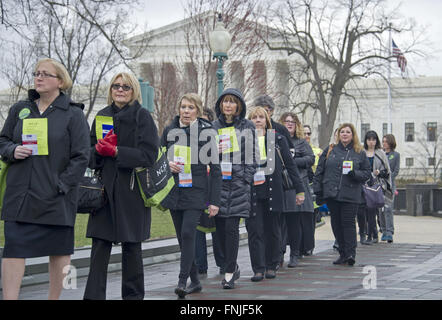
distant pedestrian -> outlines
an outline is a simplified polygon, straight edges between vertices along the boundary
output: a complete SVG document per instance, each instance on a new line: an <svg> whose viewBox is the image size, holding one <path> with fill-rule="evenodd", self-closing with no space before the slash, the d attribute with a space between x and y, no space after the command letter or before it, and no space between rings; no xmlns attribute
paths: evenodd
<svg viewBox="0 0 442 320"><path fill-rule="evenodd" d="M131 178L135 167L148 167L154 164L158 154L159 140L156 126L150 113L141 106L141 92L139 82L132 73L120 72L113 76L108 89L107 106L98 112L93 122L90 135L92 144L90 167L101 173L106 195L108 201L104 207L89 216L86 236L92 239L92 244L90 268L83 299L90 300L106 300L107 271L111 252L113 244L121 243L122 251L122 288L121 292L123 300L142 300L145 294L143 260L141 242L150 237L151 219L151 209L146 207L138 189L131 189Z"/></svg>
<svg viewBox="0 0 442 320"><path fill-rule="evenodd" d="M384 207L381 211L379 216L380 226L382 234L381 241L388 241L389 243L393 242L394 226L394 216L393 212L394 204L394 199L396 195L397 190L395 180L399 172L400 168L400 155L396 150L396 141L394 135L388 134L383 137L382 143L384 152L385 152L389 162L391 173L392 193L392 197L390 201L387 201Z"/></svg>
<svg viewBox="0 0 442 320"><path fill-rule="evenodd" d="M265 109L261 107L257 107L249 113L249 118L255 125L258 136L261 163L254 176L254 184L252 190L252 211L250 216L246 221L246 225L248 233L249 248L252 267L254 274L250 281L260 281L264 279L271 279L275 278L280 259L280 246L281 242L280 237L280 216L283 209L284 195L282 171L284 164L295 187L293 194L296 200L296 204L303 204L305 191L299 172L290 152L287 141L283 136L276 132L274 139L269 140L267 132L272 130L270 119ZM271 161L273 161L274 171L270 174L266 174L264 168L272 165ZM274 154L274 159L268 158L266 154Z"/></svg>
<svg viewBox="0 0 442 320"><path fill-rule="evenodd" d="M391 184L390 169L387 158L384 152L381 148L381 144L378 136L376 132L370 129L366 134L364 138L364 148L370 164L372 174L369 183L373 183L376 182L381 184L384 194L385 199L389 202L391 202L392 196ZM365 207L367 223L367 242L378 243L378 233L376 219L379 212L379 208L371 208Z"/></svg>
<svg viewBox="0 0 442 320"><path fill-rule="evenodd" d="M195 262L195 244L196 228L202 214L208 209L209 218L213 219L218 213L220 205L221 177L221 171L219 163L209 163L210 175L207 174L207 164L204 159L200 159L200 150L207 142L207 138L216 148L216 133L212 128L212 124L201 117L203 113L201 97L194 93L186 93L181 97L178 107L178 114L164 130L161 140L161 145L166 147L169 154L173 154L173 160L169 159L169 164L175 180L175 185L168 196L166 208L170 209L181 251L180 268L177 287L175 289L175 294L182 298L189 294L200 292L202 288L198 275L198 271ZM201 136L206 136L206 141L200 141ZM189 276L191 281L190 285L186 286Z"/></svg>
<svg viewBox="0 0 442 320"><path fill-rule="evenodd" d="M338 143L335 145L331 145L325 149L320 158L314 178L313 187L317 199L324 199L331 213L331 223L333 232L338 244L339 258L332 263L337 264L343 264L354 265L356 257L356 231L355 218L362 195L362 184L370 178L370 165L362 146L359 141L354 125L349 123L344 123L338 129Z"/></svg>
<svg viewBox="0 0 442 320"><path fill-rule="evenodd" d="M225 262L225 273L222 285L224 289L234 289L234 283L240 276L240 269L237 263L239 244L239 224L241 218L249 218L251 207L251 187L256 169L255 155L252 149L251 158L247 158L246 148L253 147L255 125L245 118L246 112L246 104L241 92L236 89L230 88L224 91L218 99L215 106L216 115L218 119L213 123L214 128L218 131L220 138L219 148L223 180L221 192L221 204L219 212L215 219L216 223L216 230Z"/></svg>
<svg viewBox="0 0 442 320"><path fill-rule="evenodd" d="M74 227L77 209L78 184L87 167L90 147L89 128L82 110L85 106L74 102L65 93L72 85L72 81L65 67L60 63L52 59L43 59L38 61L33 72L34 80L34 89L29 90L27 99L16 103L11 107L0 135L0 154L3 161L9 164L2 210L2 218L5 222L4 227L5 243L2 262L2 278L3 300L18 299L25 268L25 258L49 256L49 300L58 299L61 293L65 267L70 265L70 256L74 251Z"/></svg>
<svg viewBox="0 0 442 320"><path fill-rule="evenodd" d="M299 170L305 192L305 200L303 204L294 206L292 211L288 212L284 212L282 218L286 220L287 226L287 231L290 247L290 260L287 267L291 268L296 267L298 263L298 259L304 255L308 256L313 254L315 243L314 233L315 231L315 222L313 200L309 185L308 171L314 165L315 157L311 147L304 138L304 128L296 114L290 112L286 112L281 116L280 120L287 128L291 136L291 140L294 147L291 151L296 165Z"/></svg>

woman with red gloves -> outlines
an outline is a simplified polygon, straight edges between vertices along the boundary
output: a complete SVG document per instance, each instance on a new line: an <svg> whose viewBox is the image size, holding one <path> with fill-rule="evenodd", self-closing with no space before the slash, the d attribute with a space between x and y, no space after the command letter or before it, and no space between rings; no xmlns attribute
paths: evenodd
<svg viewBox="0 0 442 320"><path fill-rule="evenodd" d="M156 126L149 112L140 105L141 100L140 87L138 80L132 75L127 73L119 73L113 77L109 87L108 96L108 106L98 112L92 126L91 135L92 148L89 167L100 172L108 201L105 207L89 217L86 237L92 238L92 245L90 269L87 283L83 299L106 299L107 270L113 242L122 244L122 299L144 299L144 276L141 249L141 242L149 238L150 234L151 216L150 208L146 208L137 188L130 189L131 173L135 167L148 167L154 163L158 154L159 140Z"/></svg>

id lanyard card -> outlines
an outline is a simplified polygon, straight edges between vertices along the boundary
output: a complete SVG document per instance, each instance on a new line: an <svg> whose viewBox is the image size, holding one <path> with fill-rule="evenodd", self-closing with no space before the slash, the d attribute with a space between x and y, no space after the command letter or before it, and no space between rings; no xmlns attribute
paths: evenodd
<svg viewBox="0 0 442 320"><path fill-rule="evenodd" d="M49 155L48 144L48 118L38 118L36 119L23 119L22 142L24 146L32 150L32 155Z"/></svg>
<svg viewBox="0 0 442 320"><path fill-rule="evenodd" d="M257 171L254 175L254 184L255 186L260 185L265 183L265 174L263 170L259 170L261 171Z"/></svg>
<svg viewBox="0 0 442 320"><path fill-rule="evenodd" d="M190 147L184 146L174 145L174 162L180 166L181 170L179 174L179 187L186 188L192 187L192 183L191 162L191 151Z"/></svg>
<svg viewBox="0 0 442 320"><path fill-rule="evenodd" d="M266 154L265 137L263 136L259 136L258 139L260 154L260 159L261 161L265 161L266 159ZM263 170L258 170L254 175L254 184L255 186L260 185L265 183L265 174Z"/></svg>
<svg viewBox="0 0 442 320"><path fill-rule="evenodd" d="M343 164L342 168L343 168L342 174L347 175L352 169L353 171L353 161L344 161Z"/></svg>
<svg viewBox="0 0 442 320"><path fill-rule="evenodd" d="M239 147L235 129L232 125L232 127L230 127L218 129L218 135L219 143L223 145L223 154L228 153L235 152L239 151Z"/></svg>
<svg viewBox="0 0 442 320"><path fill-rule="evenodd" d="M222 179L225 180L231 180L232 178L232 163L230 162L221 162Z"/></svg>
<svg viewBox="0 0 442 320"><path fill-rule="evenodd" d="M113 122L113 118L108 116L96 116L95 120L96 130L96 136L97 140L100 139L104 139L104 138L109 131L114 128Z"/></svg>

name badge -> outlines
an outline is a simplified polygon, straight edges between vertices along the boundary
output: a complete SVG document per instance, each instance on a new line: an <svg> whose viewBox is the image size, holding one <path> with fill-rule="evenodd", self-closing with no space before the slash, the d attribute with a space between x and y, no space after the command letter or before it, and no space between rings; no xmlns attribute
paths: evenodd
<svg viewBox="0 0 442 320"><path fill-rule="evenodd" d="M344 161L343 164L342 168L343 168L342 174L347 175L352 169L353 171L353 161Z"/></svg>
<svg viewBox="0 0 442 320"><path fill-rule="evenodd" d="M222 179L225 180L231 180L232 178L232 163L228 162L221 162Z"/></svg>
<svg viewBox="0 0 442 320"><path fill-rule="evenodd" d="M265 174L263 170L259 171L257 171L254 175L254 184L255 186L260 185L265 183Z"/></svg>
<svg viewBox="0 0 442 320"><path fill-rule="evenodd" d="M191 158L190 147L184 146L174 145L174 162L180 167L179 180L179 187L186 188L192 187L192 183L191 162Z"/></svg>
<svg viewBox="0 0 442 320"><path fill-rule="evenodd" d="M235 128L233 127L226 127L228 128L224 128L218 129L218 136L219 142L223 147L223 154L227 153L238 152L239 150L238 140L236 134Z"/></svg>
<svg viewBox="0 0 442 320"><path fill-rule="evenodd" d="M38 119L33 118L31 119L24 119L23 122L22 141L23 145L32 150L32 155L48 155L48 119L44 118Z"/></svg>

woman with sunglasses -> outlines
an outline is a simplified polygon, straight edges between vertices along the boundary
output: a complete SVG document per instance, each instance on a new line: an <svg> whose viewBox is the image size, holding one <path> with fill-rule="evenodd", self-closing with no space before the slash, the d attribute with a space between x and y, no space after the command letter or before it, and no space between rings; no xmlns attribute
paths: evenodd
<svg viewBox="0 0 442 320"><path fill-rule="evenodd" d="M149 112L140 105L141 100L140 87L138 80L131 74L122 72L115 75L112 79L108 91L108 106L98 112L93 122L90 136L92 144L89 167L100 172L104 185L106 196L108 200L105 206L89 217L86 236L92 238L92 246L90 268L89 274L83 299L95 299L102 300L106 299L106 288L108 264L113 243L122 243L122 298L126 300L144 299L144 275L141 248L141 242L149 238L151 222L151 209L145 207L138 188L131 188L131 176L134 168L151 166L155 161L158 154L159 140L156 126Z"/></svg>

